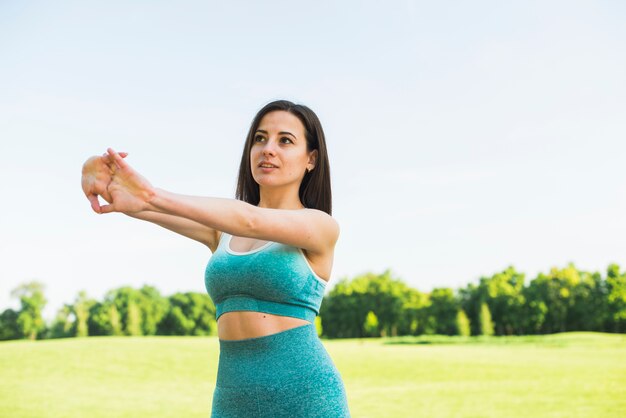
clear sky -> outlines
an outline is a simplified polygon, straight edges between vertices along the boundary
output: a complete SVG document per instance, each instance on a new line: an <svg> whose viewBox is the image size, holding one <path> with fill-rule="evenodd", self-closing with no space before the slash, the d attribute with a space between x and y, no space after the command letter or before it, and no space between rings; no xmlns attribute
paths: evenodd
<svg viewBox="0 0 626 418"><path fill-rule="evenodd" d="M232 197L246 129L257 110L270 100L284 98L309 105L318 114L326 132L331 163L335 217L342 227L329 288L340 278L391 268L394 275L423 292L439 286L457 288L513 265L532 279L538 273L573 262L582 270L603 271L613 261L626 268L626 3L619 1L434 2L430 1L210 2L190 1L0 2L0 310L19 305L9 294L18 284L35 279L44 282L49 302L44 314L49 318L81 290L100 300L106 291L122 285L155 285L165 296L178 291L204 291L203 272L211 252L202 245L148 223L118 215L94 215L79 186L82 161L111 147L129 152L128 161L158 187L185 194Z"/></svg>

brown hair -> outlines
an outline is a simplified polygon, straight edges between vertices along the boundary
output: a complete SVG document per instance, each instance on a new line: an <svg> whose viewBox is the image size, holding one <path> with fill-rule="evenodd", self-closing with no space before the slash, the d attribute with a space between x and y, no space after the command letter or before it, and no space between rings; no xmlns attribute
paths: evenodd
<svg viewBox="0 0 626 418"><path fill-rule="evenodd" d="M322 210L330 215L332 211L332 198L330 178L330 169L323 129L317 115L308 107L285 100L279 100L268 103L257 113L252 122L245 143L240 165L236 193L236 198L257 206L260 200L259 184L253 179L250 163L250 153L255 135L261 120L267 114L274 111L285 111L298 117L304 126L308 152L318 150L316 164L313 170L306 172L299 188L299 197L304 207Z"/></svg>

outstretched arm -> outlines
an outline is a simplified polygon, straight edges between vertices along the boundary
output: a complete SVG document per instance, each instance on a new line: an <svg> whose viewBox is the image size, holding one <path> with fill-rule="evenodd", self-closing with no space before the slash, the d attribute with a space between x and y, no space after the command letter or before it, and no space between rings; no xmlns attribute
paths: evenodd
<svg viewBox="0 0 626 418"><path fill-rule="evenodd" d="M200 224L213 230L222 231L234 235L279 242L298 247L315 254L327 254L333 250L339 233L338 223L329 215L316 209L292 210L261 208L235 199L189 196L177 194L153 187L149 182L125 162L121 155L109 148L108 153L113 162L112 167L114 173L108 190L112 198L111 203L102 207L102 213L117 212L131 213L146 212L177 216Z"/></svg>
<svg viewBox="0 0 626 418"><path fill-rule="evenodd" d="M102 207L98 200L98 196L102 196L109 204L113 201L108 189L114 170L111 166L112 161L108 153L106 153L102 156L95 156L90 158L83 164L82 171L81 184L84 193L90 202L92 209L97 213L102 213ZM210 248L213 253L215 251L218 239L217 231L206 226L190 220L176 216L161 213L146 211L140 212L129 212L125 214L134 218L148 221L189 238L202 243ZM129 154L125 153L119 153L120 157L124 158Z"/></svg>

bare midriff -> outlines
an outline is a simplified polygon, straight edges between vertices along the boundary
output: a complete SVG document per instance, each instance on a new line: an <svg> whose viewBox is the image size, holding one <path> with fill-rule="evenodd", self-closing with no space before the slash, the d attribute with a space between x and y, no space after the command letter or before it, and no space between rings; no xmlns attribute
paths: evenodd
<svg viewBox="0 0 626 418"><path fill-rule="evenodd" d="M236 340L261 337L276 333L300 326L312 323L303 319L260 312L252 311L235 311L222 314L217 322L218 330L218 338L222 340Z"/></svg>

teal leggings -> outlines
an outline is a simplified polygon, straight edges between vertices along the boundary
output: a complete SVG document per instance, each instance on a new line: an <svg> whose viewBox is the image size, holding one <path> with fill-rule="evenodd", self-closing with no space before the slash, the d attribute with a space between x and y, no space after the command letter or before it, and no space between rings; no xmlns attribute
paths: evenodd
<svg viewBox="0 0 626 418"><path fill-rule="evenodd" d="M312 323L261 337L238 340L219 340L220 348L217 381L213 397L211 418L253 418L272 417L341 418L350 417L345 389L341 376L318 336L315 325Z"/></svg>

